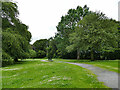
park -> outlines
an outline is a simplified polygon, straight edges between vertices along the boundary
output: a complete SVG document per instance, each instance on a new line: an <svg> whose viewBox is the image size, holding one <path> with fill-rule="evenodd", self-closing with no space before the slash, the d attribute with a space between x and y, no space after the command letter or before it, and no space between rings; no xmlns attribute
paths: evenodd
<svg viewBox="0 0 120 90"><path fill-rule="evenodd" d="M120 76L119 77L120 69L119 70L120 62L119 64L120 56L120 22L114 19L108 17L100 11L91 11L87 5L81 6L76 6L76 8L68 10L65 15L61 16L60 20L56 26L57 32L54 37L53 35L48 39L42 39L36 40L32 45L31 43L32 33L28 29L30 28L19 19L19 12L18 8L17 3L11 1L11 0L7 2L1 1L0 2L2 4L2 8L0 11L1 14L0 17L2 20L2 27L0 27L2 38L2 42L0 42L0 47L2 48L0 54L2 57L2 61L0 69L1 76L0 77L0 84L1 82L0 88L4 89L7 88L54 88L58 89L63 88L79 88L82 90L82 88L97 88L108 89L112 90L112 88L119 88L119 83L118 83Z"/></svg>

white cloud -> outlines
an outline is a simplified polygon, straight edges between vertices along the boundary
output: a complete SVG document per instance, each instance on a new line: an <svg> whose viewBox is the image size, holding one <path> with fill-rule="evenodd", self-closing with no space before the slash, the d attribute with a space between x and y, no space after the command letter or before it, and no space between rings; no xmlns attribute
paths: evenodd
<svg viewBox="0 0 120 90"><path fill-rule="evenodd" d="M59 22L62 15L65 15L70 8L75 8L79 5L83 7L86 3L87 4L89 8L90 6L90 10L95 11L99 11L99 10L106 14L109 17L118 20L118 1L120 1L120 0L13 0L18 2L18 4L20 15L20 20L24 23L29 26L29 30L32 34L32 43L36 40L46 38L48 38L55 35L55 32L57 32L56 27L58 23Z"/></svg>

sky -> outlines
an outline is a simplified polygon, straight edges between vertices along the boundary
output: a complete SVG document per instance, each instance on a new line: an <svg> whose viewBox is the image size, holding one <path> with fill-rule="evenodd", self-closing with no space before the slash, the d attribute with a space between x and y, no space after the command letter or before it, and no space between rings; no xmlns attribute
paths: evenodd
<svg viewBox="0 0 120 90"><path fill-rule="evenodd" d="M36 40L43 39L47 39L54 36L57 31L56 27L60 21L62 16L66 15L69 9L75 9L78 5L84 7L82 6L87 5L91 11L100 11L104 13L107 17L112 18L116 20L118 20L118 3L120 0L13 0L17 2L19 13L20 13L19 18L23 23L29 26L29 29L28 29L31 33L32 34L32 38L30 43L33 44Z"/></svg>

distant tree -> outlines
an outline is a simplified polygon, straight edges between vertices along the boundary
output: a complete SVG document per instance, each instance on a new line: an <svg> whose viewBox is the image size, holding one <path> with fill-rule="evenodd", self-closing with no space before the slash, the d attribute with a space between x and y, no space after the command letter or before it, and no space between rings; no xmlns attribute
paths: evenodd
<svg viewBox="0 0 120 90"><path fill-rule="evenodd" d="M53 39L52 37L48 39L47 48L47 56L48 60L52 60L52 58L56 56L56 49L57 51L56 45L54 41L54 37Z"/></svg>
<svg viewBox="0 0 120 90"><path fill-rule="evenodd" d="M118 49L118 28L117 30L118 25L119 24L117 24L113 21L112 20L107 18L104 14L100 13L92 13L88 15L83 18L84 19L80 21L77 25L74 33L71 34L69 39L72 44L66 48L70 51L74 49L79 49L79 51L84 50L88 50L88 48L91 52L91 60L94 60L94 52L95 50L100 51L114 51L117 47Z"/></svg>
<svg viewBox="0 0 120 90"><path fill-rule="evenodd" d="M36 51L37 55L37 58L41 58L46 57L46 54L47 50L46 52L47 44L48 40L46 39L39 39L41 40L37 40L33 45L33 49Z"/></svg>

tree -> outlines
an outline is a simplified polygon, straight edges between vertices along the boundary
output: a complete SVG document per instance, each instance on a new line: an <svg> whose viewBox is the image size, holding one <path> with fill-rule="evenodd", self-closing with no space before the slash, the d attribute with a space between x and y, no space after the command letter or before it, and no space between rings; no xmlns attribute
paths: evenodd
<svg viewBox="0 0 120 90"><path fill-rule="evenodd" d="M86 4L83 8L79 6L75 9L69 9L67 15L61 17L61 20L58 24L57 29L58 33L57 33L55 38L56 38L57 43L57 47L59 50L60 51L61 51L62 56L67 53L66 47L69 45L70 45L69 39L69 35L74 32L75 28L75 27L80 20L83 20L81 19L89 13L89 9ZM79 50L77 50L78 54L79 56Z"/></svg>
<svg viewBox="0 0 120 90"><path fill-rule="evenodd" d="M24 56L24 52L27 52L28 48L28 43L25 39L25 38L18 34L8 32L8 31L4 32L2 34L2 41L3 47L2 47L4 51L8 53L12 58L16 60L16 59L21 58L25 57Z"/></svg>
<svg viewBox="0 0 120 90"><path fill-rule="evenodd" d="M18 61L18 59L21 59L25 57L25 53L28 53L29 51L29 43L31 38L31 34L28 30L28 26L27 26L21 22L18 18L19 13L18 10L17 4L10 1L8 2L1 2L2 4L2 10L0 11L1 15L0 16L2 19L2 44L3 52L7 54L3 54L3 62L6 59L4 55L8 55L9 56L13 59L15 60L13 61Z"/></svg>
<svg viewBox="0 0 120 90"><path fill-rule="evenodd" d="M93 13L92 11L92 13L84 17L83 20L80 21L77 25L74 33L71 34L69 39L72 44L66 48L69 50L77 49L78 48L81 52L81 50L85 50L84 51L89 49L91 52L91 60L94 60L94 52L95 50L100 51L114 51L117 47L118 49L118 28L117 30L118 25L119 24L117 24L112 20L107 18L104 14L100 13Z"/></svg>
<svg viewBox="0 0 120 90"><path fill-rule="evenodd" d="M52 37L48 39L47 48L47 56L48 60L52 60L52 58L56 56L56 49L57 51L56 45L54 41L54 37L53 39Z"/></svg>
<svg viewBox="0 0 120 90"><path fill-rule="evenodd" d="M48 40L46 39L39 39L41 40L37 40L33 45L33 49L36 51L37 55L37 58L42 58L46 56L47 50L46 52L47 44Z"/></svg>

